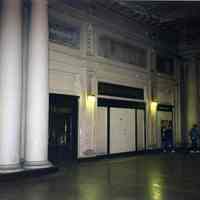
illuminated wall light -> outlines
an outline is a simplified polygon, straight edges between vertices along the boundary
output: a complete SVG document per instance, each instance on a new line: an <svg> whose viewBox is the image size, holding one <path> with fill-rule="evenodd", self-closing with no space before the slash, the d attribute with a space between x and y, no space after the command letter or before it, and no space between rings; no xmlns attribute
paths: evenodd
<svg viewBox="0 0 200 200"><path fill-rule="evenodd" d="M94 103L96 100L96 96L91 94L89 95L88 96L88 101L92 103Z"/></svg>
<svg viewBox="0 0 200 200"><path fill-rule="evenodd" d="M96 100L96 96L91 94L90 93L87 97L87 105L88 111L93 112L94 112Z"/></svg>
<svg viewBox="0 0 200 200"><path fill-rule="evenodd" d="M88 72L88 81L87 85L88 83L87 88L87 100L89 104L90 105L94 105L96 101L96 80L94 72Z"/></svg>
<svg viewBox="0 0 200 200"><path fill-rule="evenodd" d="M158 104L156 101L152 101L151 104L151 111L152 113L156 113Z"/></svg>

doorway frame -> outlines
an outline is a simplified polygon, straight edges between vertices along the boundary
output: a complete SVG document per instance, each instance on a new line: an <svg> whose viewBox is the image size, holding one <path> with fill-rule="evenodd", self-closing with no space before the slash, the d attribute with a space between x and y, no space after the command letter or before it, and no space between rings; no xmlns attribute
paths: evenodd
<svg viewBox="0 0 200 200"><path fill-rule="evenodd" d="M49 95L49 99L51 95L57 95L64 96L64 97L69 99L72 100L74 108L73 112L72 113L72 120L74 124L74 130L72 134L73 138L72 136L72 159L73 161L77 161L78 159L78 141L79 125L79 102L80 96L66 94L62 94L54 92L50 92ZM48 135L50 132L50 127L48 124ZM50 113L50 103L49 105L49 115ZM49 147L49 140L48 142L48 149Z"/></svg>
<svg viewBox="0 0 200 200"><path fill-rule="evenodd" d="M147 148L147 128L146 121L147 123L146 114L146 104L145 102L135 101L121 100L102 98L98 98L97 108L98 107L106 107L107 109L107 153L104 155L110 157L118 155L123 155L135 153L140 152L146 152ZM124 108L135 109L135 126L136 124L135 131L135 146L136 150L135 151L131 151L119 153L115 153L115 154L110 153L110 109L113 108ZM137 137L138 133L137 128L137 110L144 110L144 150L142 151L138 151L137 142Z"/></svg>
<svg viewBox="0 0 200 200"><path fill-rule="evenodd" d="M158 134L161 132L158 132L158 116L159 112L164 112L171 113L172 115L172 124L173 128L172 126L173 134L173 143L175 148L176 144L176 128L175 113L175 107L174 105L164 104L158 104L156 114L156 138L158 138ZM159 141L161 145L159 148L158 144L158 140L156 143L156 144L159 150L160 149L161 151L162 147L162 142L160 137L160 141Z"/></svg>

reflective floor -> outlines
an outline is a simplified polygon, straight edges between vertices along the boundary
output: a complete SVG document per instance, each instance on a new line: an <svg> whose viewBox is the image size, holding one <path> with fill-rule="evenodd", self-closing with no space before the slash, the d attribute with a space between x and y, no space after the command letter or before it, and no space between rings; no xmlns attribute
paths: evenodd
<svg viewBox="0 0 200 200"><path fill-rule="evenodd" d="M92 162L84 162L65 167L55 174L38 178L31 178L24 180L18 180L7 183L0 183L0 200L111 200L109 199L118 200L200 200L200 155L193 156L180 154L149 155L107 160L103 160Z"/></svg>

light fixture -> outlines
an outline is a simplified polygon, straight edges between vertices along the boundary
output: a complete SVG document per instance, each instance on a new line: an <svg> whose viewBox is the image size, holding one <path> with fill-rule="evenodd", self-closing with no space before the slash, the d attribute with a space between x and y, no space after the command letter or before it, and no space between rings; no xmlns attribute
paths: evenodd
<svg viewBox="0 0 200 200"><path fill-rule="evenodd" d="M96 81L96 77L95 72L91 71L88 71L87 74L87 101L90 106L94 105L96 101L96 86L97 82Z"/></svg>
<svg viewBox="0 0 200 200"><path fill-rule="evenodd" d="M96 96L93 94L89 94L88 97L88 101L91 102L95 102L96 100Z"/></svg>
<svg viewBox="0 0 200 200"><path fill-rule="evenodd" d="M158 103L157 101L152 101L150 107L151 105L151 111L152 113L156 113L157 109Z"/></svg>

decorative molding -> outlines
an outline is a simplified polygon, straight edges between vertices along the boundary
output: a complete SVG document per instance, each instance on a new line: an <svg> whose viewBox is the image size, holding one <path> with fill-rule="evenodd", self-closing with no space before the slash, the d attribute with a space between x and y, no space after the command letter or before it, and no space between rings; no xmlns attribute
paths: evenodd
<svg viewBox="0 0 200 200"><path fill-rule="evenodd" d="M92 24L88 24L87 27L87 55L89 56L93 56L95 53L95 45L94 47L95 42L94 37L94 31L93 26Z"/></svg>

